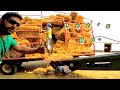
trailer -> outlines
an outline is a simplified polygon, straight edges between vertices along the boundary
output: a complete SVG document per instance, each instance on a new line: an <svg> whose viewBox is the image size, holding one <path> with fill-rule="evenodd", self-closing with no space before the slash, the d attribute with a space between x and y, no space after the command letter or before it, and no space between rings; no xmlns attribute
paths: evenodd
<svg viewBox="0 0 120 90"><path fill-rule="evenodd" d="M78 20L81 18L80 20L73 24L74 26L74 28L71 28L70 24L71 25L73 21L69 22L64 18L60 19L59 18L55 18L55 19L57 22L61 20L62 24L65 24L63 25L62 26L65 31L64 34L65 41L64 39L64 46L68 48L68 52L73 51L69 54L74 57L73 59L61 60L51 60L51 62L50 64L55 68L57 68L53 66L57 66L61 64L65 65L69 65L71 68L71 66L76 67L76 66L78 67L76 62L75 62L75 66L74 63L67 62L69 61L76 61L78 59L79 61L83 61L78 57L81 56L87 56L91 57L95 55L95 48L94 39L94 35L92 27L92 20L91 20L84 18L87 21L83 22L82 21L83 17L82 16L78 16ZM43 19L46 18L47 20L47 16L43 16L41 10L41 15L36 15L39 16L40 16L41 21L37 20L40 22L36 26L40 26L39 27L35 27L34 28L35 24L27 24L25 27L23 24L22 28L18 27L16 31L16 33L18 37L14 37L17 38L24 38L30 41L30 43L32 47L36 47L39 46L44 38L43 36ZM13 74L17 71L17 67L22 64L22 62L30 61L41 60L45 60L41 58L34 58L28 57L30 58L23 57L19 57L21 58L3 58L2 60L1 67L1 71L5 74L10 75L8 74ZM61 12L57 12L63 14L63 16L68 15L70 15L69 14ZM71 48L73 47L68 45L75 45L75 48ZM34 27L30 28L29 28L29 25ZM71 30L74 30L74 32L71 32ZM49 22L45 22L44 20L44 23L48 23ZM73 42L69 41L72 40ZM64 51L66 51L65 49ZM59 17L59 14L58 15ZM73 43L74 42L76 43Z"/></svg>
<svg viewBox="0 0 120 90"><path fill-rule="evenodd" d="M115 61L120 61L120 53L114 53L110 54L97 55L91 56L86 56L82 57L82 56L78 58L79 57L75 58L77 57L69 59L53 60L49 60L50 62L50 64L55 70L58 66L62 66L66 65L70 67L71 71L77 70L81 68L81 64L84 63L86 63L86 66L89 67L110 67L112 63L110 62ZM36 61L48 61L43 59L44 58L30 58L23 57L19 58L3 58L2 61L1 65L0 69L1 67L1 72L6 75L11 75L16 73L18 68L23 62Z"/></svg>
<svg viewBox="0 0 120 90"><path fill-rule="evenodd" d="M110 67L111 66L113 61L115 62L115 61L119 62L120 60L120 53L113 53L111 54L107 54L99 55L89 56L85 56L77 58L70 59L58 60L59 61L55 60L51 60L50 65L51 63L51 65L54 69L58 67L59 66L68 65L72 71L76 70L80 70L82 68L81 64L84 64L82 63L86 64L86 65L88 68L93 67Z"/></svg>
<svg viewBox="0 0 120 90"><path fill-rule="evenodd" d="M63 59L59 60L55 59L47 60L50 61L50 65L55 69L59 66L63 66L65 65L69 66L71 71L77 70L81 69L81 64L86 63L86 66L89 67L109 67L113 64L110 62L115 61L120 61L120 53L114 53L110 54L105 54L101 55L87 56L88 55L84 56L76 57L69 59ZM22 57L20 58L2 58L2 62L0 68L2 73L6 75L11 75L16 73L18 69L18 68L23 62L36 61L48 61L43 58L34 58L28 57L30 58L26 57Z"/></svg>

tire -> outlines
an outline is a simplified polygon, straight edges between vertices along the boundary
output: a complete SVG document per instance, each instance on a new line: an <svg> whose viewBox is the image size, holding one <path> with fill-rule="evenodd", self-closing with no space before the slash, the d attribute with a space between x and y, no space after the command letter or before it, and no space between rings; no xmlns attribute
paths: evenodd
<svg viewBox="0 0 120 90"><path fill-rule="evenodd" d="M1 72L5 75L11 75L17 72L17 65L12 64L8 63L2 63L1 66Z"/></svg>

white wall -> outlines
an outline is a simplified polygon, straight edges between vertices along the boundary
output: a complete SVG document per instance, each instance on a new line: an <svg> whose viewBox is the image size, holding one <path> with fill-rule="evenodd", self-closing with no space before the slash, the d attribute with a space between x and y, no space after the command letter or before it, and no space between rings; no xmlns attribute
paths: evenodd
<svg viewBox="0 0 120 90"><path fill-rule="evenodd" d="M95 43L95 50L98 51L96 50L100 51L104 51L104 43ZM120 44L112 44L111 47L111 51L120 51Z"/></svg>
<svg viewBox="0 0 120 90"><path fill-rule="evenodd" d="M95 40L95 50L102 50L103 52L104 48L104 44L106 43L110 43L111 45L111 51L120 51L120 42L115 41L104 38L100 37L96 37ZM101 41L98 40L98 38L101 38Z"/></svg>
<svg viewBox="0 0 120 90"><path fill-rule="evenodd" d="M104 43L95 43L95 50L97 50L104 51Z"/></svg>
<svg viewBox="0 0 120 90"><path fill-rule="evenodd" d="M112 44L111 48L112 46L111 50L114 51L120 51L120 44Z"/></svg>

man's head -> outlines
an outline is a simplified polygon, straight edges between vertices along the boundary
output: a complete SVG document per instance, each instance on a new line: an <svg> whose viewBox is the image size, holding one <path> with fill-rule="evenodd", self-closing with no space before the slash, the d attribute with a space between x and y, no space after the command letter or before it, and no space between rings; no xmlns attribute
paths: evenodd
<svg viewBox="0 0 120 90"><path fill-rule="evenodd" d="M9 35L13 33L14 33L15 29L20 25L20 21L22 20L22 16L16 12L9 12L5 13L1 18L0 29L0 34Z"/></svg>
<svg viewBox="0 0 120 90"><path fill-rule="evenodd" d="M47 23L47 27L52 27L51 23Z"/></svg>

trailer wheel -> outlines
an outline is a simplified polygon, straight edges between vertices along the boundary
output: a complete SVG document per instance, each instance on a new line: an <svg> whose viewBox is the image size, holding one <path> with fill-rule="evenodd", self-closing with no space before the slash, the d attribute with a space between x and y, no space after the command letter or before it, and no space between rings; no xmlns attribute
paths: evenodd
<svg viewBox="0 0 120 90"><path fill-rule="evenodd" d="M15 65L13 65L9 63L2 63L1 66L1 72L5 75L11 75L15 73L16 73L17 69L17 66Z"/></svg>

